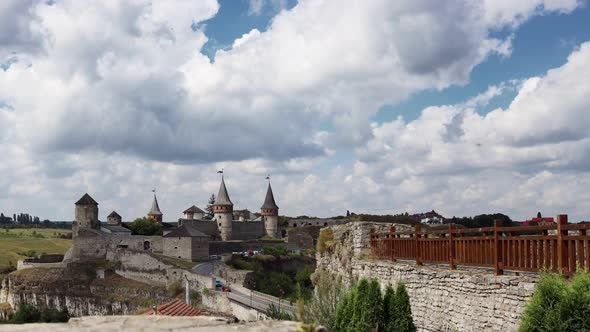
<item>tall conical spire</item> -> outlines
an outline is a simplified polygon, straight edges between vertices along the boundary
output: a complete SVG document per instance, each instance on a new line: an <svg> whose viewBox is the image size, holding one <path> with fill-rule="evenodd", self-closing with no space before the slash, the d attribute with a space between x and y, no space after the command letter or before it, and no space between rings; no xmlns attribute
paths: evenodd
<svg viewBox="0 0 590 332"><path fill-rule="evenodd" d="M265 200L261 208L262 209L276 209L278 210L279 208L275 202L275 201L272 189L269 181L268 187L266 195Z"/></svg>
<svg viewBox="0 0 590 332"><path fill-rule="evenodd" d="M160 210L156 196L155 192L154 195L154 197L151 208L148 214L148 216L150 215L157 216L161 216L162 214L162 212Z"/></svg>
<svg viewBox="0 0 590 332"><path fill-rule="evenodd" d="M222 176L221 183L219 191L215 201L214 205L229 205L233 206L233 204L230 199L225 184L223 174Z"/></svg>

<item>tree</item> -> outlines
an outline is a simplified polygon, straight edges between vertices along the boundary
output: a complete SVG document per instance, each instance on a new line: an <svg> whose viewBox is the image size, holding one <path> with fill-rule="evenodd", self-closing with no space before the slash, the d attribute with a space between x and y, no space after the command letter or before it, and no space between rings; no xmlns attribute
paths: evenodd
<svg viewBox="0 0 590 332"><path fill-rule="evenodd" d="M538 212L537 214L537 218L542 218L541 212Z"/></svg>
<svg viewBox="0 0 590 332"><path fill-rule="evenodd" d="M399 282L395 293L395 297L394 306L393 310L398 316L394 323L395 327L395 331L404 332L415 332L416 328L413 322L409 297L403 282Z"/></svg>
<svg viewBox="0 0 590 332"><path fill-rule="evenodd" d="M131 231L133 235L162 235L162 225L158 222L154 220L145 217L136 219L131 223L128 226Z"/></svg>
<svg viewBox="0 0 590 332"><path fill-rule="evenodd" d="M215 194L211 194L210 199L209 197L208 203L206 209L207 213L210 218L213 218L214 213L213 212L213 204L215 203L216 199L216 198Z"/></svg>
<svg viewBox="0 0 590 332"><path fill-rule="evenodd" d="M397 312L393 310L395 303L395 293L390 283L386 289L386 291L382 301L381 308L381 313L379 321L379 331L394 331L394 324L398 317Z"/></svg>

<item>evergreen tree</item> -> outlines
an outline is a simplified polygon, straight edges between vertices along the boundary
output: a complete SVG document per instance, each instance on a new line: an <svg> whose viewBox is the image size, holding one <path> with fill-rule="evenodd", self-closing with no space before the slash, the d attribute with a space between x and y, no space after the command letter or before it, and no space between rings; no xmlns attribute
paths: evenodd
<svg viewBox="0 0 590 332"><path fill-rule="evenodd" d="M211 194L210 199L209 197L208 203L206 209L208 215L212 218L214 214L213 213L213 205L215 202L216 198L215 194Z"/></svg>
<svg viewBox="0 0 590 332"><path fill-rule="evenodd" d="M381 317L382 297L380 286L376 279L372 279L369 284L366 300L366 304L367 320L371 328L376 328Z"/></svg>
<svg viewBox="0 0 590 332"><path fill-rule="evenodd" d="M396 330L393 327L394 322L397 318L396 312L393 311L395 298L395 293L390 283L386 289L385 294L382 301L379 323L379 331L392 331Z"/></svg>
<svg viewBox="0 0 590 332"><path fill-rule="evenodd" d="M369 283L367 279L363 278L359 282L354 293L354 297L352 301L352 310L353 308L352 320L347 330L351 332L362 331L367 331L370 325L368 318L369 311L368 306L368 299Z"/></svg>
<svg viewBox="0 0 590 332"><path fill-rule="evenodd" d="M350 323L352 317L351 316L352 301L354 290L346 295L340 303L337 308L333 325L333 331L346 331Z"/></svg>
<svg viewBox="0 0 590 332"><path fill-rule="evenodd" d="M414 324L411 312L411 308L409 298L407 291L403 282L399 282L395 293L394 310L398 316L394 322L395 327L395 331L404 332L415 332L416 328Z"/></svg>

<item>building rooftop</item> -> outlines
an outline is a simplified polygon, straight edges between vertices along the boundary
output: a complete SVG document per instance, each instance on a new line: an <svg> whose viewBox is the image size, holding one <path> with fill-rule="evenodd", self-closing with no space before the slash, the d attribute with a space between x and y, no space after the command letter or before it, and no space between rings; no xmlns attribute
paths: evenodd
<svg viewBox="0 0 590 332"><path fill-rule="evenodd" d="M229 205L233 206L233 204L230 199L228 194L224 180L224 179L223 175L222 178L219 191L215 201L214 205Z"/></svg>
<svg viewBox="0 0 590 332"><path fill-rule="evenodd" d="M106 217L111 218L122 218L116 211L113 211Z"/></svg>
<svg viewBox="0 0 590 332"><path fill-rule="evenodd" d="M186 210L182 212L185 213L206 213L195 205L193 205Z"/></svg>
<svg viewBox="0 0 590 332"><path fill-rule="evenodd" d="M194 225L189 223L186 223L172 231L164 236L165 237L205 237L209 238L209 235L205 234L197 229Z"/></svg>
<svg viewBox="0 0 590 332"><path fill-rule="evenodd" d="M275 202L275 201L272 189L270 184L269 182L265 200L261 208L262 209L279 209L279 208Z"/></svg>
<svg viewBox="0 0 590 332"><path fill-rule="evenodd" d="M148 214L149 215L159 216L163 215L161 211L160 210L157 199L155 193L151 208Z"/></svg>
<svg viewBox="0 0 590 332"><path fill-rule="evenodd" d="M101 223L101 228L107 229L111 231L113 233L127 233L131 234L131 230L125 227L116 225L111 225L107 223Z"/></svg>
<svg viewBox="0 0 590 332"><path fill-rule="evenodd" d="M167 316L199 316L202 311L189 305L178 299L173 300L173 301L157 306L156 310L158 315ZM144 315L153 315L153 308L144 313Z"/></svg>
<svg viewBox="0 0 590 332"><path fill-rule="evenodd" d="M86 193L74 204L77 205L98 205L98 203L87 193Z"/></svg>

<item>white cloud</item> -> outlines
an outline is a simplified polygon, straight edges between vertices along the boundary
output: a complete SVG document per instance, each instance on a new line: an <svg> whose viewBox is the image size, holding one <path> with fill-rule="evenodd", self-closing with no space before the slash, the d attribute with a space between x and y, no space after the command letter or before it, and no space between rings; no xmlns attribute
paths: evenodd
<svg viewBox="0 0 590 332"><path fill-rule="evenodd" d="M154 185L161 188L163 205L174 211L217 189L210 170L225 165L235 173L234 185L244 205L254 206L259 176L273 173L285 213L335 215L345 208L381 211L422 207L429 199L440 207L447 201L442 193L451 182L423 178L435 174L457 174L463 171L486 170L489 159L499 167L521 170L526 165L549 167L551 175L564 169L585 167L587 147L577 143L587 138L579 134L586 115L573 125L563 111L552 121L547 119L555 108L583 110L584 80L568 72L584 72L585 47L570 57L568 64L536 82L528 80L509 110L496 110L483 118L472 109L510 87L499 86L461 105L426 108L419 120L409 123L399 120L372 128L369 119L384 103L396 103L415 92L467 83L472 69L491 55L510 56L513 35L504 38L490 37L491 32L503 28L514 29L531 16L551 12L568 13L578 3L543 1L512 4L488 1L478 4L462 1L302 1L292 9L279 12L265 32L253 30L242 35L228 50L219 50L212 61L199 52L208 39L198 24L214 16L220 7L216 1L88 1L60 0L50 5L40 1L3 1L0 8L0 64L11 61L9 68L0 70L0 124L10 130L1 132L0 146L8 161L0 167L7 175L0 182L8 190L0 199L8 209L38 204L45 214L71 215L70 207L62 205L84 191L94 191L105 206L128 206L123 213L135 216L142 211L135 206ZM341 149L358 147L361 158L352 171L328 159ZM452 198L457 202L490 199L480 187L470 187L468 197ZM331 176L318 176L315 166L327 164L335 167ZM405 194L393 191L390 185L399 185L410 197L431 193L410 203ZM559 84L567 85L567 100L560 100ZM325 122L334 127L333 132L321 128ZM264 8L262 2L250 2L251 7ZM63 188L64 194L55 195L56 188ZM550 146L559 141L560 149Z"/></svg>

